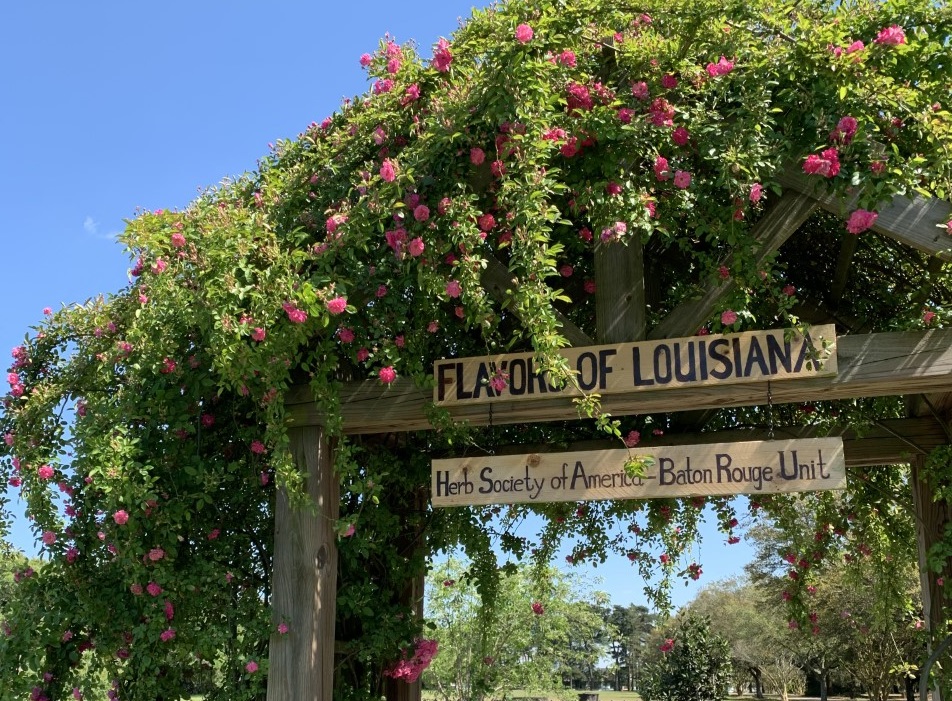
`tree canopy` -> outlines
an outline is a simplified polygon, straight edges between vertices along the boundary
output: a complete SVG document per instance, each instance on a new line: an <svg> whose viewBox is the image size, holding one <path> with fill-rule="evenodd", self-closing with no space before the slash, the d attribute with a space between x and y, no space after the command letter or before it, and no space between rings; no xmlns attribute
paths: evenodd
<svg viewBox="0 0 952 701"><path fill-rule="evenodd" d="M944 3L916 0L885 2L627 2L516 0L478 11L427 57L411 43L389 38L363 58L371 88L262 158L254 172L210 189L184 210L141 212L121 235L133 262L130 284L121 291L53 312L14 351L2 420L2 480L22 495L49 562L22 589L0 644L1 667L21 671L8 686L54 699L86 683L79 670L100 670L123 698L180 698L199 676L223 699L256 698L266 679L274 485L300 497L302 476L288 456L284 400L291 387L307 385L334 433L343 382L431 385L434 359L528 349L557 382L575 380L558 356L569 323L595 338L596 256L643 246L648 324L654 327L713 279L733 283L699 333L800 324L798 304L823 295L827 280L805 263L845 238L859 235L866 265L849 301L874 330L936 326L947 319L948 280L938 273L929 278L920 254L894 248L869 233L881 201L902 192L945 198L950 191L949 42L952 17ZM430 458L493 442L549 442L668 429L670 416L610 417L592 394L579 403L580 422L466 430L434 408L426 434L342 438L336 466L342 484L340 629L348 650L340 697L357 696L411 645L420 625L397 593L423 570L425 553L462 543L488 596L498 583L493 537L509 552L547 557L566 533L580 536L575 561L627 555L663 601L670 577L700 575L699 564L684 561L704 500L543 505L549 524L534 542L505 530L521 519L525 508L433 511L419 507ZM754 226L779 197L781 175L791 168L854 202L841 220L817 219L779 256L753 256ZM898 402L856 403L821 408L810 420L898 414ZM827 538L850 526L830 497L816 498L829 511ZM714 500L725 537L732 538L737 516L729 500ZM492 295L483 276L501 264L510 293ZM752 410L723 412L711 425L762 421ZM754 504L780 511L789 500L775 498ZM859 502L874 505L877 492L860 487Z"/></svg>

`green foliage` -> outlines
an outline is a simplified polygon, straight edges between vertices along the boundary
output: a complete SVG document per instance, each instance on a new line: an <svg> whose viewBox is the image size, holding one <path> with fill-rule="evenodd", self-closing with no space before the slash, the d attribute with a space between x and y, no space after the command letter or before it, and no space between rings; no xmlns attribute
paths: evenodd
<svg viewBox="0 0 952 701"><path fill-rule="evenodd" d="M258 699L265 692L268 639L276 633L269 609L274 489L280 485L303 507L302 477L287 452L285 400L291 387L308 385L332 434L346 433L340 406L341 383L366 379L397 391L409 381L431 388L434 359L528 349L556 383L575 381L556 351L565 345L557 310L594 337L594 250L642 243L651 275L650 324L656 323L721 273L721 261L734 250L733 291L704 328L763 327L795 323L784 262L751 258L752 228L775 196L779 172L835 145L840 172L810 176L868 208L892 194L917 191L940 196L950 191L949 9L928 0L877 2L645 2L636 7L600 0L513 0L475 13L429 62L410 45L384 41L368 62L372 89L263 158L255 172L206 192L184 211L142 212L121 237L135 263L126 289L53 313L15 352L1 424L0 478L24 499L49 563L17 591L10 635L0 639L0 669L15 670L14 695L40 687L54 698L86 677L114 679L122 699L183 698L202 680L209 698ZM579 403L581 422L477 431L454 426L434 410L434 430L423 436L357 441L340 451L336 466L342 481L340 628L346 632L338 696L349 699L376 693L386 670L420 631L403 592L423 568L423 553L462 544L481 595L490 602L502 595L493 538L509 554L549 559L567 534L579 536L573 562L629 557L662 607L674 577L700 575L686 560L705 503L667 501L541 506L547 524L534 543L513 533L529 507L426 511L425 461L501 441L564 444L573 440L669 427L669 417L610 417L593 394ZM853 507L860 520L898 493L896 481L869 472L869 488ZM504 301L492 298L480 283L491 256L506 267L514 287ZM918 309L876 315L876 329L920 326ZM718 524L729 539L737 522L733 503L715 498ZM875 42L879 31L901 24L906 43ZM825 534L838 528L830 503L817 499ZM793 501L775 497L764 503L779 519ZM834 51L860 38L867 44L861 52ZM533 26L531 41L515 39L520 23ZM849 138L838 125L842 117L856 118ZM880 312L895 296L871 299ZM825 293L819 277L809 283L819 297ZM397 527L396 547L381 540Z"/></svg>
<svg viewBox="0 0 952 701"><path fill-rule="evenodd" d="M715 701L726 698L730 667L730 648L727 640L711 630L710 618L688 614L679 618L661 635L664 639L657 654L647 663L640 678L637 690L645 701Z"/></svg>
<svg viewBox="0 0 952 701"><path fill-rule="evenodd" d="M440 653L424 674L424 685L446 701L504 698L515 689L522 689L533 695L562 695L564 684L576 679L587 681L593 679L594 668L607 650L607 639L613 632L600 615L597 607L603 605L606 595L582 589L579 582L554 570L545 573L545 584L540 584L539 574L524 566L513 570L502 579L499 595L492 606L487 606L480 596L473 576L459 560L450 558L430 572L426 610L433 636L439 641Z"/></svg>

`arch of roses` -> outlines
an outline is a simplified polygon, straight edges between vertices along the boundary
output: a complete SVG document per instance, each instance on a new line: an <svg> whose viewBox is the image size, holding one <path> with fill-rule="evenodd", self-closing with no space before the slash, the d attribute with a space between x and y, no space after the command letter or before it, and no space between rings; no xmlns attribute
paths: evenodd
<svg viewBox="0 0 952 701"><path fill-rule="evenodd" d="M198 679L212 684L220 698L405 697L431 650L421 640L419 583L429 553L460 545L488 598L497 584L497 546L514 557L550 558L564 536L578 538L573 560L629 557L661 605L674 578L700 572L689 553L704 506L713 506L728 544L735 539L738 504L727 499L538 505L547 524L533 541L511 531L529 507L428 509L429 460L469 450L591 441L733 440L764 435L766 388L755 384L729 393L679 393L495 403L493 409L436 409L430 402L433 360L529 349L551 377L573 382L559 348L716 332L836 323L845 365L832 381L775 385L773 417L790 435L845 434L852 485L843 496L770 497L750 504L793 529L794 504L807 502L821 525L812 548L820 554L875 541L884 560L909 544L890 524L888 504L915 496L920 522L926 619L939 636L949 624L939 580L948 577L950 341L948 330L950 204L949 10L934 2L688 3L516 0L481 11L422 58L413 45L387 40L363 58L372 88L264 157L256 172L208 191L185 210L142 213L122 236L136 263L127 289L53 313L15 352L3 414L5 482L24 497L50 562L20 582L21 593L0 642L4 668L22 670L10 688L61 699L95 672L107 675L118 698L179 698ZM807 566L792 597L793 616L806 616ZM874 466L912 461L912 474Z"/></svg>

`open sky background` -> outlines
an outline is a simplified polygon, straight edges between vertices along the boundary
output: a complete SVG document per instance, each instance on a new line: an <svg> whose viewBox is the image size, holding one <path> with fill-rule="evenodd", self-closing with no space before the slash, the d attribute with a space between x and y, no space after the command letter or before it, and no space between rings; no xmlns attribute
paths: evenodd
<svg viewBox="0 0 952 701"><path fill-rule="evenodd" d="M183 208L204 188L252 169L277 138L293 138L313 121L319 121L336 110L343 98L363 93L369 85L358 61L360 54L373 51L387 32L401 43L414 39L425 57L440 36L449 37L474 4L458 0L364 0L360 3L278 0L267 4L245 0L167 0L162 3L135 3L104 0L91 3L9 3L0 26L0 65L5 66L0 103L0 210L0 352L9 364L8 353L42 317L42 311L118 290L128 282L129 260L115 237L138 209ZM675 588L674 601L677 606L689 600L700 585L739 573L752 554L745 542L729 547L713 528L695 555L705 569L699 584ZM604 564L593 571L616 604L644 603L641 580L626 558ZM30 554L36 553L36 540L22 517L13 529L12 542ZM13 496L12 509L23 511Z"/></svg>

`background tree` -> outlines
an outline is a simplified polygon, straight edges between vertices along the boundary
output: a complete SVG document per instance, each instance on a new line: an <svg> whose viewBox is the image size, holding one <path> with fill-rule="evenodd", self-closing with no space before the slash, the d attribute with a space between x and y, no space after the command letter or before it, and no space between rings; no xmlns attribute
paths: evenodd
<svg viewBox="0 0 952 701"><path fill-rule="evenodd" d="M638 671L647 654L650 635L656 624L658 616L643 605L630 604L626 606L616 605L611 608L608 618L609 628L614 634L609 641L608 649L615 665L615 671L613 683L616 691L625 688L629 690L635 688Z"/></svg>
<svg viewBox="0 0 952 701"><path fill-rule="evenodd" d="M503 698L515 689L522 689L534 695L561 694L564 688L598 682L597 664L607 651L607 640L613 633L597 612L605 599L605 594L586 590L577 579L554 570L545 575L545 584L540 584L539 574L524 566L510 569L501 582L499 593L490 607L480 594L477 581L459 559L451 558L434 568L429 577L426 613L432 627L432 635L439 643L440 653L424 673L424 683L446 701Z"/></svg>
<svg viewBox="0 0 952 701"><path fill-rule="evenodd" d="M709 618L689 613L679 617L661 632L659 648L646 663L639 679L638 693L647 701L716 701L727 696L730 668L730 649L728 641L711 630Z"/></svg>

